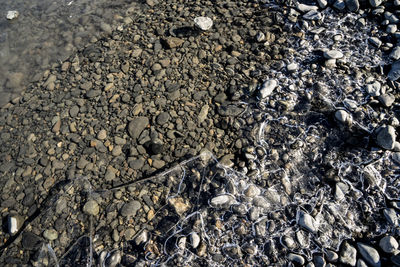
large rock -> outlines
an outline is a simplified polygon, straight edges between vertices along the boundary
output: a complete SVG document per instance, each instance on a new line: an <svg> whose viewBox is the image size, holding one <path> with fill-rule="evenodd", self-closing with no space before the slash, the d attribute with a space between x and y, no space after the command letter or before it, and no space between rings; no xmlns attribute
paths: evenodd
<svg viewBox="0 0 400 267"><path fill-rule="evenodd" d="M145 128L146 128L149 123L149 121L147 117L146 117L140 116L142 117L137 117L132 120L128 125L128 132L130 136L134 139L137 139Z"/></svg>

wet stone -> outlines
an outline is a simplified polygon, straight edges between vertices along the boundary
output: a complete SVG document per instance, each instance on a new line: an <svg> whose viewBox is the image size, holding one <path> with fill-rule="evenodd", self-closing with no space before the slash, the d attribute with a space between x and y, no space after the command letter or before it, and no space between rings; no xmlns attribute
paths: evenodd
<svg viewBox="0 0 400 267"><path fill-rule="evenodd" d="M392 236L385 236L380 240L379 245L384 252L389 253L393 253L398 249L399 245L396 239Z"/></svg>
<svg viewBox="0 0 400 267"><path fill-rule="evenodd" d="M309 231L313 233L317 231L316 223L315 222L314 218L310 215L302 211L299 211L297 215L297 222L300 226Z"/></svg>
<svg viewBox="0 0 400 267"><path fill-rule="evenodd" d="M379 253L378 254L377 250L370 246L362 243L357 243L358 248L360 253L365 260L370 266L375 267L380 267L381 265Z"/></svg>
<svg viewBox="0 0 400 267"><path fill-rule="evenodd" d="M288 256L288 260L300 265L303 265L305 263L305 259L300 255L292 253L289 253Z"/></svg>

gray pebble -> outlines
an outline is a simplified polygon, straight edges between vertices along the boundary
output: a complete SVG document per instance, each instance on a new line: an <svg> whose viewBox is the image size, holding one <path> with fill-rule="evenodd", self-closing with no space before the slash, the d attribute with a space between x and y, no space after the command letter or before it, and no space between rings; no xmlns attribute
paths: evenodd
<svg viewBox="0 0 400 267"><path fill-rule="evenodd" d="M162 125L168 122L170 118L170 116L168 112L163 112L158 115L156 120L157 124Z"/></svg>
<svg viewBox="0 0 400 267"><path fill-rule="evenodd" d="M124 204L120 211L121 215L125 217L129 217L130 218L135 216L137 212L141 207L141 203L138 201L134 200L132 201Z"/></svg>
<svg viewBox="0 0 400 267"><path fill-rule="evenodd" d="M149 121L147 117L136 117L131 121L129 122L128 127L128 132L130 136L134 139L137 139L145 128L146 128L149 123Z"/></svg>
<svg viewBox="0 0 400 267"><path fill-rule="evenodd" d="M389 253L393 253L398 249L399 245L397 241L394 237L390 236L385 236L380 240L379 245L384 252Z"/></svg>
<svg viewBox="0 0 400 267"><path fill-rule="evenodd" d="M377 250L370 246L362 243L357 243L357 246L360 253L367 263L373 267L380 267L381 265L379 253L378 254Z"/></svg>
<svg viewBox="0 0 400 267"><path fill-rule="evenodd" d="M323 54L326 59L339 59L343 57L343 53L337 50L327 50L329 51L325 51L324 54Z"/></svg>
<svg viewBox="0 0 400 267"><path fill-rule="evenodd" d="M384 94L380 96L378 97L380 98L378 98L380 102L381 102L383 106L388 107L393 106L391 105L395 102L395 98L394 95L390 94Z"/></svg>
<svg viewBox="0 0 400 267"><path fill-rule="evenodd" d="M228 206L234 203L234 198L230 195L221 195L216 197L215 197L211 199L210 204L215 207L223 206L227 205Z"/></svg>
<svg viewBox="0 0 400 267"><path fill-rule="evenodd" d="M296 219L298 224L305 229L313 233L314 233L317 231L317 227L314 219L312 216L302 211L298 211L298 213Z"/></svg>
<svg viewBox="0 0 400 267"><path fill-rule="evenodd" d="M83 210L86 214L95 216L98 215L99 211L99 207L98 203L94 200L90 200L84 205Z"/></svg>
<svg viewBox="0 0 400 267"><path fill-rule="evenodd" d="M392 52L390 53L389 57L394 60L399 60L400 58L400 46L395 46L397 47L393 48Z"/></svg>
<svg viewBox="0 0 400 267"><path fill-rule="evenodd" d="M385 125L387 126L381 126L379 129L378 127L376 141L378 145L384 149L390 150L393 149L396 141L396 133L394 127L389 125Z"/></svg>
<svg viewBox="0 0 400 267"><path fill-rule="evenodd" d="M396 210L392 208L388 208L384 209L383 213L388 222L394 226L398 226L399 224L399 219Z"/></svg>
<svg viewBox="0 0 400 267"><path fill-rule="evenodd" d="M288 256L288 260L300 265L304 265L305 261L304 257L303 257L300 255L292 253L289 253Z"/></svg>

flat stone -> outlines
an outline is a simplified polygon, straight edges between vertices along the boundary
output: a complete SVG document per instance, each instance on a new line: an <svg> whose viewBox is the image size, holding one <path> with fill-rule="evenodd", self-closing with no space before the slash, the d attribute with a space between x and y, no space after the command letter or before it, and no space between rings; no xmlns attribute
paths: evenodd
<svg viewBox="0 0 400 267"><path fill-rule="evenodd" d="M124 204L121 209L120 212L122 216L126 217L131 218L135 216L136 216L137 211L141 208L142 205L141 204L139 201L134 200Z"/></svg>
<svg viewBox="0 0 400 267"><path fill-rule="evenodd" d="M389 126L382 126L377 130L377 134L376 141L378 145L384 149L390 150L394 148L396 140L396 134L395 129L393 126L387 125Z"/></svg>
<svg viewBox="0 0 400 267"><path fill-rule="evenodd" d="M128 164L129 164L129 167L135 170L140 170L144 165L144 161L145 163L144 159L140 158L138 159L130 160Z"/></svg>
<svg viewBox="0 0 400 267"><path fill-rule="evenodd" d="M218 107L218 113L222 116L230 116L235 117L241 114L244 110L243 108L239 107L236 105L222 105Z"/></svg>
<svg viewBox="0 0 400 267"><path fill-rule="evenodd" d="M313 5L309 5L298 3L296 6L296 7L299 11L304 13L308 12L312 10L318 10L318 7Z"/></svg>
<svg viewBox="0 0 400 267"><path fill-rule="evenodd" d="M90 98L94 98L100 95L101 94L101 90L89 90L86 94L87 97Z"/></svg>
<svg viewBox="0 0 400 267"><path fill-rule="evenodd" d="M370 37L368 40L372 45L378 48L382 45L382 41L377 37Z"/></svg>
<svg viewBox="0 0 400 267"><path fill-rule="evenodd" d="M268 80L263 83L260 89L260 92L261 98L265 98L272 94L272 93L277 86L278 86L278 82L276 80L272 79L273 80Z"/></svg>
<svg viewBox="0 0 400 267"><path fill-rule="evenodd" d="M184 42L184 40L176 37L169 37L165 39L164 38L165 45L166 43L167 48L171 49L181 46Z"/></svg>
<svg viewBox="0 0 400 267"><path fill-rule="evenodd" d="M302 227L307 230L313 233L315 233L317 230L317 226L315 220L312 216L307 213L306 213L303 211L298 211L296 219L297 223Z"/></svg>
<svg viewBox="0 0 400 267"><path fill-rule="evenodd" d="M380 267L381 265L379 253L378 254L377 250L370 246L362 243L357 243L357 246L360 253L364 259L370 266L375 267Z"/></svg>
<svg viewBox="0 0 400 267"><path fill-rule="evenodd" d="M399 218L395 209L391 208L385 208L383 212L384 216L388 222L394 226L398 226L399 224Z"/></svg>
<svg viewBox="0 0 400 267"><path fill-rule="evenodd" d="M323 17L321 13L319 11L315 10L312 10L303 15L303 18L307 20L317 21L322 19Z"/></svg>
<svg viewBox="0 0 400 267"><path fill-rule="evenodd" d="M379 245L383 251L390 254L393 253L398 250L399 245L396 239L392 236L385 236L380 240Z"/></svg>
<svg viewBox="0 0 400 267"><path fill-rule="evenodd" d="M323 55L324 55L324 58L329 59L339 59L343 57L343 53L337 50L327 50L329 51L325 51Z"/></svg>
<svg viewBox="0 0 400 267"><path fill-rule="evenodd" d="M224 194L226 195L221 195L213 198L211 199L210 204L215 207L225 206L229 206L234 203L234 198L230 195Z"/></svg>
<svg viewBox="0 0 400 267"><path fill-rule="evenodd" d="M99 214L99 207L98 203L94 200L90 200L84 205L83 210L86 214L95 216Z"/></svg>
<svg viewBox="0 0 400 267"><path fill-rule="evenodd" d="M136 117L131 121L129 122L128 127L128 132L130 136L134 139L137 139L145 128L146 128L149 123L149 119L146 117L142 117L142 116L140 117Z"/></svg>

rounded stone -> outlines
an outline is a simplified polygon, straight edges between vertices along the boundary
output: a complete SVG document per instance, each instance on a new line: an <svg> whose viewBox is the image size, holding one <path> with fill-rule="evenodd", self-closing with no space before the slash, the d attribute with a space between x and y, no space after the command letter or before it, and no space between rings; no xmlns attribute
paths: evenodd
<svg viewBox="0 0 400 267"><path fill-rule="evenodd" d="M102 131L101 129L97 135L97 137L99 140L103 140L107 138L107 134L106 130L102 129Z"/></svg>
<svg viewBox="0 0 400 267"><path fill-rule="evenodd" d="M390 236L385 236L380 240L379 244L382 250L387 253L392 253L396 251L398 249L399 245L397 241L394 237Z"/></svg>
<svg viewBox="0 0 400 267"><path fill-rule="evenodd" d="M43 234L43 237L50 241L56 240L58 237L58 232L54 229L46 229Z"/></svg>
<svg viewBox="0 0 400 267"><path fill-rule="evenodd" d="M86 214L95 216L98 215L99 211L99 207L98 203L94 200L90 200L84 205L83 210Z"/></svg>

